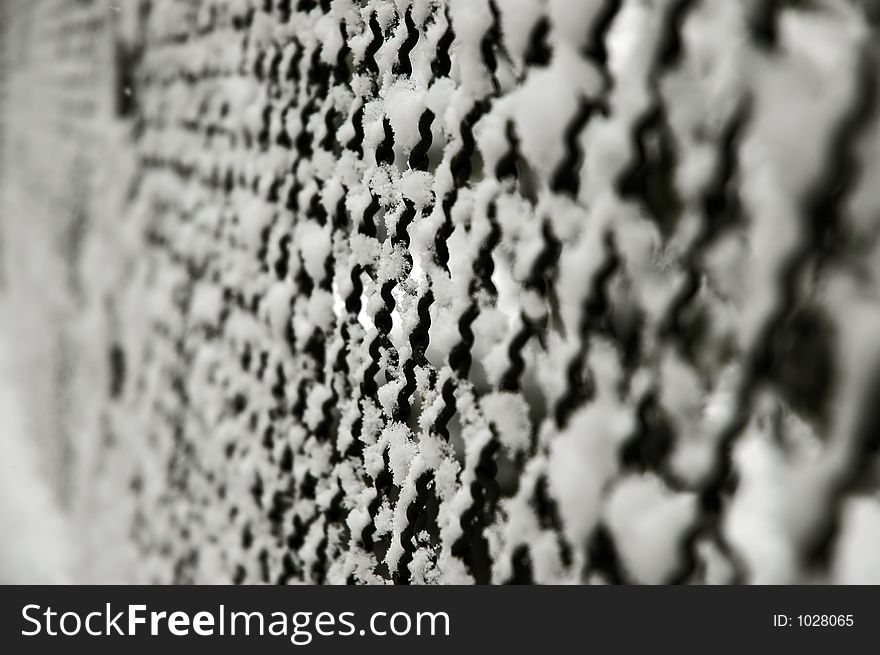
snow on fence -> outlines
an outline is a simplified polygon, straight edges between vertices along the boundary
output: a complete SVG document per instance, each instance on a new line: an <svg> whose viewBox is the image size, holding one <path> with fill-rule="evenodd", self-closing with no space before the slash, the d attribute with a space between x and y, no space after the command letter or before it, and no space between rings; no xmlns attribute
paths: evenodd
<svg viewBox="0 0 880 655"><path fill-rule="evenodd" d="M69 405L88 407L70 447L79 454L69 489L96 549L120 549L118 579L165 582L371 583L734 582L880 582L877 395L880 390L880 120L880 47L876 3L851 0L256 0L91 2L69 4L67 11L95 19L117 56L109 108L94 121L98 133L73 152L99 152L92 167L52 168L61 134L37 134L27 101L5 92L4 132L4 197L26 214L41 193L10 168L10 150L27 153L57 177L39 183L54 189L87 169L84 247L66 255L79 286L54 302L70 321L54 328L88 351L65 387ZM5 250L43 248L19 237L32 213L1 239ZM86 55L78 51L52 61L59 72ZM2 78L44 84L15 69Z"/></svg>

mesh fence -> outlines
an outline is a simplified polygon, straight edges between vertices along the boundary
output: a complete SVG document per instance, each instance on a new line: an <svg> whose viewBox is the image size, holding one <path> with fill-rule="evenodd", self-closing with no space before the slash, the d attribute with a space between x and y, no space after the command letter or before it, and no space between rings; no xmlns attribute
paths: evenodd
<svg viewBox="0 0 880 655"><path fill-rule="evenodd" d="M60 95L38 101L4 91L4 131L4 199L18 198L17 223L59 227L55 211L36 222L31 208L45 188L60 186L65 213L80 193L82 247L46 255L70 263L55 278L78 281L51 303L82 362L60 383L69 399L56 413L77 415L70 492L100 551L109 534L125 553L116 577L155 582L318 583L813 582L880 580L878 484L880 329L880 141L878 12L875 2L767 0L270 0L93 2L6 3L4 44L26 14L76 17L110 56L96 128L72 150L87 159L57 172L57 146L83 125L44 132L29 106L77 118ZM1 80L23 78L22 88L64 91L66 83L30 74L7 54ZM48 70L54 74L99 57L80 50L57 54ZM40 174L22 175L11 152L33 153ZM97 92L71 76L69 94L92 98ZM0 239L7 251L29 228L18 227Z"/></svg>

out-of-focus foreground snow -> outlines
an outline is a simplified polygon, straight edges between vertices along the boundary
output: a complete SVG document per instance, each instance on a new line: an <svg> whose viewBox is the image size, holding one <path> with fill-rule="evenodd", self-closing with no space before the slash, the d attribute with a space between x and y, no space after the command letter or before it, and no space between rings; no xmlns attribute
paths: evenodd
<svg viewBox="0 0 880 655"><path fill-rule="evenodd" d="M64 583L74 581L72 558L74 536L49 479L49 473L41 463L43 454L30 437L21 384L24 362L17 356L14 335L8 319L9 307L0 301L0 536L0 584Z"/></svg>

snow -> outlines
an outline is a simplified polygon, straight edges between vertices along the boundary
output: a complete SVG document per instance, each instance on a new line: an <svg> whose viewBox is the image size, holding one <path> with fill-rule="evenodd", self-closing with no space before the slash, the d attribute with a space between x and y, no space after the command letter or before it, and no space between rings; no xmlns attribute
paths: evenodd
<svg viewBox="0 0 880 655"><path fill-rule="evenodd" d="M490 83L489 76L480 53L480 43L483 36L492 24L492 17L487 0L449 0L449 12L455 37L454 47L458 61L456 76L464 91L475 94L483 94L488 91Z"/></svg>
<svg viewBox="0 0 880 655"><path fill-rule="evenodd" d="M880 577L880 557L877 552L876 544L880 538L880 509L872 499L856 497L848 501L844 509L841 533L834 562L834 581L839 584L856 585L878 584Z"/></svg>
<svg viewBox="0 0 880 655"><path fill-rule="evenodd" d="M299 9L282 25L278 4L235 0L220 7L239 19L253 9L252 26L221 24L208 34L210 10L156 1L134 90L143 134L110 106L85 110L109 93L114 75L82 50L58 62L41 30L20 46L43 57L40 67L12 67L0 118L16 137L3 151L1 279L22 308L38 307L5 347L34 358L0 377L0 402L10 427L0 438L10 489L0 507L0 528L22 533L20 542L0 544L0 577L31 568L49 579L71 579L81 526L91 556L118 542L123 578L171 583L187 553L179 525L201 546L194 581L261 580L260 551L277 580L289 556L303 573L288 582L383 583L407 551L412 583L508 582L515 554L527 549L534 583L604 582L588 562L590 541L600 525L611 536L627 580L666 582L687 556L697 561L693 582L728 582L742 563L747 582L876 581L877 491L855 477L865 456L860 427L871 404L878 361L877 126L867 125L845 153L857 165L839 201L833 257L821 252L805 225L809 193L827 190L835 136L863 87L855 62L877 33L849 4L821 2L780 12L778 45L768 51L750 33L743 3L716 0L688 3L676 62L657 58L671 2L623 1L603 36L608 62L597 61L587 43L609 3L566 0L336 0ZM767 328L793 307L819 312L828 323L834 383L814 412L803 411L775 369L755 380L748 364L762 353ZM645 469L622 456L645 419L670 428L670 453ZM468 511L478 511L491 562L485 572L451 552ZM807 571L803 555L828 517L841 519L827 571ZM423 479L436 497L438 544L431 525L402 544ZM716 223L706 204L719 183L742 211L706 245L699 239ZM717 513L694 502L728 455L737 487L725 490ZM620 176L645 155L651 199L623 192ZM428 171L408 166L427 110L433 114ZM83 82L64 96L87 117L61 115L54 70ZM548 62L524 62L536 28L547 26ZM492 507L480 505L492 453L501 495ZM654 160L661 137L676 151L665 171ZM135 48L140 36L130 11L119 35ZM348 47L353 70L313 70L313 62L334 66ZM390 544L386 553L360 542L370 528ZM252 73L277 62L281 84ZM498 163L514 154L513 175L497 180ZM375 160L391 131L394 162ZM573 134L585 101L600 108ZM742 415L745 427L723 449L721 440ZM559 172L572 172L577 189L557 189ZM383 472L392 478L377 504L375 485ZM655 114L668 134L639 126ZM363 143L357 143L354 116L362 110ZM724 143L735 119L742 123L734 143ZM411 73L397 67L406 42ZM401 400L411 409L406 423L398 421ZM391 309L390 334L378 316ZM441 69L448 35L450 70ZM329 514L341 489L340 517ZM357 292L359 310L345 307Z"/></svg>
<svg viewBox="0 0 880 655"><path fill-rule="evenodd" d="M293 243L298 249L302 258L306 271L313 280L322 280L325 274L325 263L330 253L331 247L331 233L329 225L322 226L314 221L301 221L294 229Z"/></svg>
<svg viewBox="0 0 880 655"><path fill-rule="evenodd" d="M408 81L401 79L387 87L384 98L385 113L389 120L394 134L395 146L407 155L420 140L419 127L419 120L425 108L424 92L413 87Z"/></svg>
<svg viewBox="0 0 880 655"><path fill-rule="evenodd" d="M626 477L617 482L610 493L605 510L606 519L614 537L625 568L637 583L658 584L665 582L680 564L679 560L685 531L690 527L696 513L695 496L691 493L675 494L665 487L657 477L649 475Z"/></svg>
<svg viewBox="0 0 880 655"><path fill-rule="evenodd" d="M338 55L338 53L344 42L339 27L338 19L331 14L326 14L316 21L314 29L314 33L317 39L320 44L321 58L326 64L334 64Z"/></svg>
<svg viewBox="0 0 880 655"><path fill-rule="evenodd" d="M21 395L21 371L17 370L11 338L12 334L7 316L8 308L0 305L0 395L0 414L4 418L0 436L0 528L7 538L0 540L0 580L5 584L68 584L77 578L75 566L78 545L73 527L53 491L38 449L32 440Z"/></svg>
<svg viewBox="0 0 880 655"><path fill-rule="evenodd" d="M433 193L431 188L433 183L432 176L426 172L409 170L401 176L400 187L403 197L411 200L417 209L421 209L430 204L433 200Z"/></svg>
<svg viewBox="0 0 880 655"><path fill-rule="evenodd" d="M609 392L580 410L572 417L568 428L557 436L551 444L548 461L549 486L558 503L566 537L573 543L583 543L598 522L606 488L619 471L618 453L623 441L633 430L633 417L627 406L619 402ZM617 374L612 353L605 350L591 357L591 363L598 366L595 372L601 389L613 389L613 379Z"/></svg>
<svg viewBox="0 0 880 655"><path fill-rule="evenodd" d="M750 581L759 584L785 583L794 579L797 563L797 553L786 528L788 511L793 507L794 496L787 502L786 495L791 488L791 474L781 453L769 443L767 438L752 431L743 441L738 450L739 471L742 476L742 489L736 496L730 510L726 531L729 539L746 562L752 574ZM810 499L801 497L797 500L798 504L809 503Z"/></svg>
<svg viewBox="0 0 880 655"><path fill-rule="evenodd" d="M514 104L513 117L523 153L537 170L547 176L552 175L564 155L564 131L577 113L579 100L583 94L589 97L598 92L600 85L599 76L591 66L579 61L577 56L560 54L549 68L531 70L521 86L514 92L512 100Z"/></svg>
<svg viewBox="0 0 880 655"><path fill-rule="evenodd" d="M290 318L290 307L294 291L292 283L288 281L273 284L267 295L265 303L265 309L269 324L274 334L278 336L282 336Z"/></svg>
<svg viewBox="0 0 880 655"><path fill-rule="evenodd" d="M585 37L590 31L597 16L604 7L602 2L583 2L579 0L548 0L548 14L555 30L562 38L570 41L573 46L580 46Z"/></svg>
<svg viewBox="0 0 880 655"><path fill-rule="evenodd" d="M497 436L512 457L527 450L530 442L530 423L528 415L528 407L523 398L517 394L500 392L495 392L483 396L480 401L482 411L487 421L494 426Z"/></svg>
<svg viewBox="0 0 880 655"><path fill-rule="evenodd" d="M512 56L522 60L529 45L532 31L542 14L542 7L539 0L506 0L497 4L501 17L501 24L505 46Z"/></svg>

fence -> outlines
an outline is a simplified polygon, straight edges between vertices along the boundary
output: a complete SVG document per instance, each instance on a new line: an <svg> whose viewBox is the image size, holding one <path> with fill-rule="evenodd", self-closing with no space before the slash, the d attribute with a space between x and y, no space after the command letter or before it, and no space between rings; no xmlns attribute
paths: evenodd
<svg viewBox="0 0 880 655"><path fill-rule="evenodd" d="M875 3L696 0L424 0L61 2L4 4L2 220L6 291L43 331L44 377L31 386L49 391L34 412L57 462L59 493L91 536L85 552L113 551L98 578L163 582L461 583L878 581L878 378L880 175L877 12Z"/></svg>

